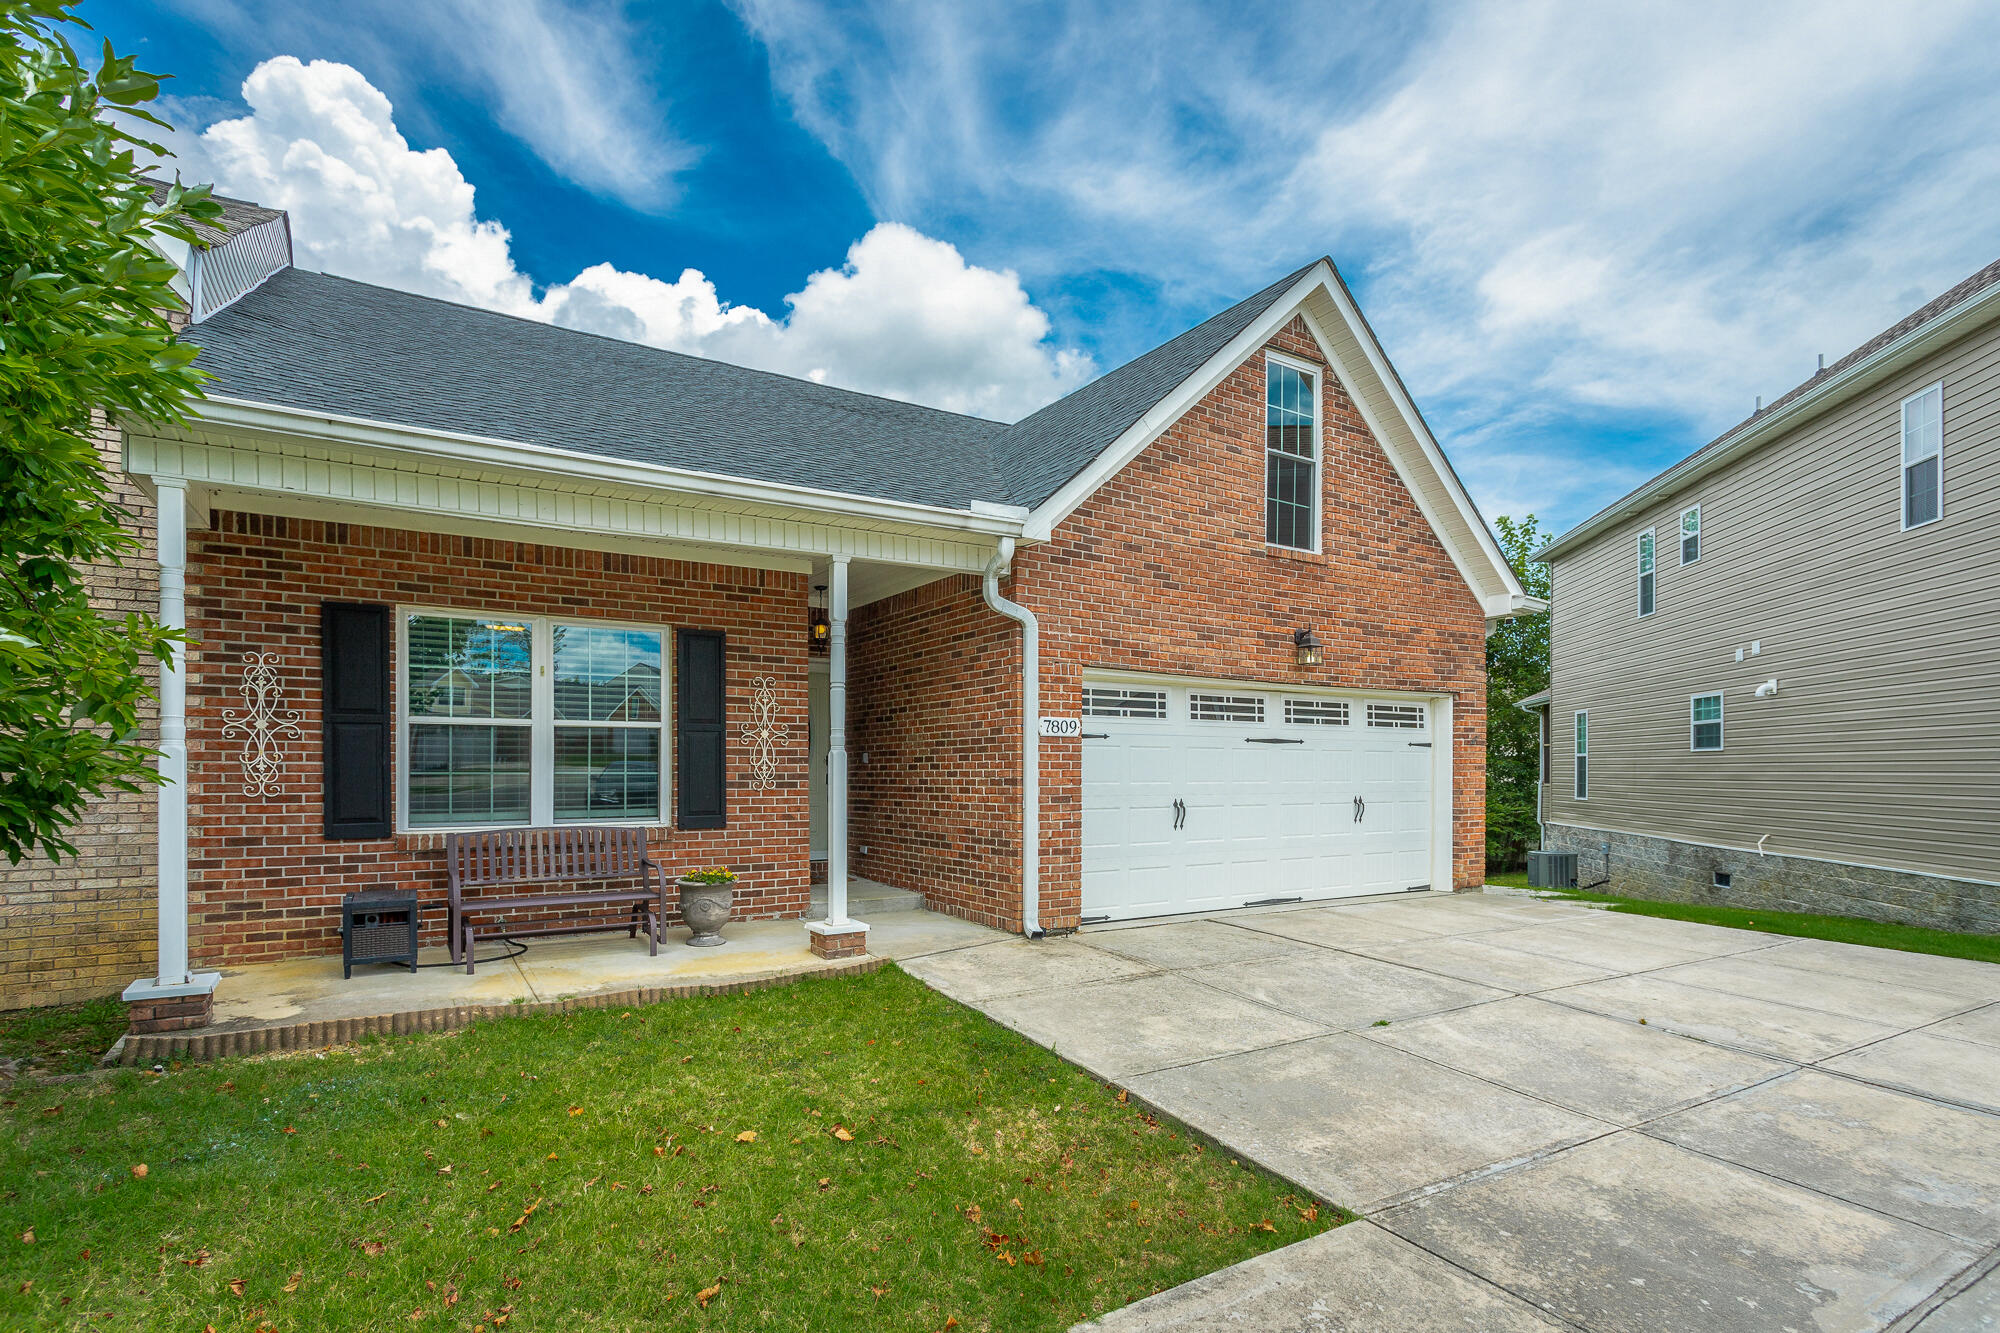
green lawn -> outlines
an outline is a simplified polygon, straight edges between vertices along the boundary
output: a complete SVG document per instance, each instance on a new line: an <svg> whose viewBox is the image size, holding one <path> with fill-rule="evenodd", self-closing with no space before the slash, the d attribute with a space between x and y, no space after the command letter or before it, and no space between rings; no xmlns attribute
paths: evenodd
<svg viewBox="0 0 2000 1333"><path fill-rule="evenodd" d="M115 995L72 1004L0 1012L0 1059L17 1061L19 1072L43 1075L81 1072L95 1067L98 1060L126 1029L126 1005Z"/></svg>
<svg viewBox="0 0 2000 1333"><path fill-rule="evenodd" d="M2000 936L1960 933L1875 922L1857 918L1636 899L1579 891L1547 891L1550 897L1605 904L1610 910L1786 935L2000 963ZM1527 889L1526 873L1489 873L1485 879L1489 885Z"/></svg>
<svg viewBox="0 0 2000 1333"><path fill-rule="evenodd" d="M862 976L634 1009L494 1020L451 1034L380 1039L328 1053L250 1059L8 1091L0 1153L0 1326L253 1330L419 1327L462 1329L716 1329L1053 1330L1339 1223L1344 1215L1142 1113L1092 1078L894 969Z"/></svg>

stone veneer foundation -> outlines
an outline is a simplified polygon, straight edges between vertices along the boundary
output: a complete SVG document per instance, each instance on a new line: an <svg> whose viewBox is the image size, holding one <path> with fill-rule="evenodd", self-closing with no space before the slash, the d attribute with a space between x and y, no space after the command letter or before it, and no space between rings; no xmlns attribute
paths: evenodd
<svg viewBox="0 0 2000 1333"><path fill-rule="evenodd" d="M1546 825L1545 848L1578 854L1578 884L1643 899L1847 916L1883 922L1965 932L2000 933L2000 886L1892 869L1851 865L1817 859L1724 848L1660 837L1550 823ZM1715 884L1718 872L1731 877L1727 889Z"/></svg>

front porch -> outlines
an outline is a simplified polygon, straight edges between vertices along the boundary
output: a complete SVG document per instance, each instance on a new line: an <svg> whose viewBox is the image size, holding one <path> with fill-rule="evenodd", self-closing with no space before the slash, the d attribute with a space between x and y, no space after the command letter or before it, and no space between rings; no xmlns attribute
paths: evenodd
<svg viewBox="0 0 2000 1333"><path fill-rule="evenodd" d="M311 1050L381 1033L447 1030L492 1017L646 1003L688 995L726 993L782 984L806 975L873 970L887 960L912 958L1009 938L1005 933L910 904L913 896L864 879L850 881L850 911L869 924L867 956L829 960L813 954L797 919L739 921L724 927L725 944L711 948L686 948L686 928L674 927L658 956L648 956L643 940L580 937L537 940L517 956L483 960L475 976L452 964L444 947L425 948L414 975L400 965L358 965L352 978L344 980L338 954L223 967L210 1023L194 1029L126 1036L117 1057L124 1064L145 1066L177 1058L205 1059L278 1050Z"/></svg>
<svg viewBox="0 0 2000 1333"><path fill-rule="evenodd" d="M798 975L824 961L880 952L848 894L847 652L849 608L983 569L1009 519L782 492L718 495L707 480L544 455L410 460L417 441L380 441L346 423L296 421L127 435L126 468L157 502L162 623L187 629L191 644L161 679L156 968L127 989L136 1051L258 1030L360 1022ZM669 890L661 957L602 940L539 944L530 956L462 979L429 974L339 982L341 896L370 889L415 893L426 947L442 944L446 841L454 832L563 825L643 827L650 857L667 879L718 864L736 870L734 945L686 951ZM543 924L538 908L509 898L510 925Z"/></svg>

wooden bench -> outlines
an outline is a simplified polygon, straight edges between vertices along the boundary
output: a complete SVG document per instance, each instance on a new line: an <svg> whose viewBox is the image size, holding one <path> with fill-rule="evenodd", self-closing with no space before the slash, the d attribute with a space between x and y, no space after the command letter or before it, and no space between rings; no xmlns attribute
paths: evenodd
<svg viewBox="0 0 2000 1333"><path fill-rule="evenodd" d="M648 935L650 955L657 955L667 903L668 876L663 866L648 856L644 829L622 827L558 827L497 830L448 834L445 847L448 884L448 941L453 962L463 962L467 974L472 974L478 940L527 935L569 934L624 929L634 939L642 927ZM630 906L630 919L479 930L471 918L496 912L559 910L580 915L585 908ZM567 893L466 897L466 890L518 885L603 883L621 880L633 882L626 888Z"/></svg>

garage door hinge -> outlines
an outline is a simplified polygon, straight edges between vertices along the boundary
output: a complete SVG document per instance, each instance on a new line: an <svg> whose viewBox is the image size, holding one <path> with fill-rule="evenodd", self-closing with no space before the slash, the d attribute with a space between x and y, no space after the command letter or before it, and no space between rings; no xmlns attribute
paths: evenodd
<svg viewBox="0 0 2000 1333"><path fill-rule="evenodd" d="M1080 733L1080 739L1105 739L1109 738L1109 733Z"/></svg>
<svg viewBox="0 0 2000 1333"><path fill-rule="evenodd" d="M1407 744L1412 748L1432 748L1432 743L1428 742L1412 742Z"/></svg>
<svg viewBox="0 0 2000 1333"><path fill-rule="evenodd" d="M1109 921L1111 919L1109 915L1079 917L1079 925L1088 925L1097 924Z"/></svg>
<svg viewBox="0 0 2000 1333"><path fill-rule="evenodd" d="M1427 883L1418 885L1410 886L1405 890L1406 892L1427 891L1431 890L1431 885Z"/></svg>
<svg viewBox="0 0 2000 1333"><path fill-rule="evenodd" d="M1247 901L1242 905L1247 908L1278 905L1302 901L1298 896L1292 897L1278 897Z"/></svg>

